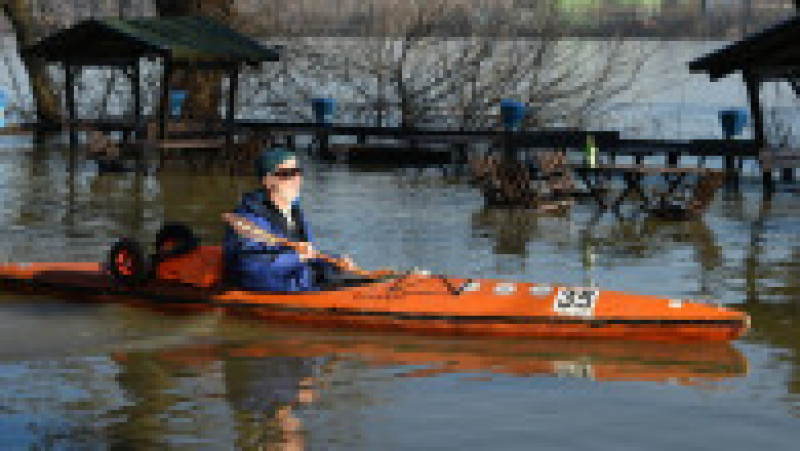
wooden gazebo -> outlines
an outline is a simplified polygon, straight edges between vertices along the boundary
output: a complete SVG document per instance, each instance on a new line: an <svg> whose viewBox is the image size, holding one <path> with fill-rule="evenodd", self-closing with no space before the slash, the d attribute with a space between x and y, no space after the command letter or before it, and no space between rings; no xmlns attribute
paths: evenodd
<svg viewBox="0 0 800 451"><path fill-rule="evenodd" d="M266 48L254 40L226 26L206 17L166 17L161 18L111 19L90 19L50 35L24 50L49 62L61 63L65 68L68 117L71 146L76 140L75 127L76 123L74 83L76 71L85 66L122 68L131 80L133 88L135 128L141 127L140 58L162 58L164 67L158 112L159 116L159 139L165 139L170 81L175 70L224 70L231 81L227 102L226 135L227 142L231 143L234 123L234 101L238 88L238 75L242 65L256 65L265 61L277 61L279 57L276 48Z"/></svg>
<svg viewBox="0 0 800 451"><path fill-rule="evenodd" d="M750 110L754 125L755 140L760 152L764 149L766 142L763 111L760 99L760 89L762 82L786 80L791 84L796 94L800 97L800 32L800 14L792 18L743 39L693 61L688 65L691 71L708 73L713 81L726 77L737 71L742 73L747 89ZM772 189L771 167L765 167L762 157L762 171L764 178L765 188ZM793 168L785 168L785 177L790 177Z"/></svg>

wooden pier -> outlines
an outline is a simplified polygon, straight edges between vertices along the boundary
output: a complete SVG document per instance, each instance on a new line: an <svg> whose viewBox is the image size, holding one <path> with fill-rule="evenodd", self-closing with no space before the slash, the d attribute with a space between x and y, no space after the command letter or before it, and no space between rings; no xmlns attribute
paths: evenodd
<svg viewBox="0 0 800 451"><path fill-rule="evenodd" d="M661 157L665 167L679 167L684 157L712 157L746 159L758 159L764 156L754 140L705 140L675 141L620 138L619 132L566 129L527 130L510 132L495 129L473 130L443 129L417 129L352 125L322 126L310 123L289 123L248 120L236 120L233 129L234 140L250 136L283 137L287 145L294 147L299 137L307 137L317 144L313 150L319 157L335 159L336 155L330 146L331 138L345 138L353 141L352 149L371 147L376 159L381 159L382 150L391 148L394 154L406 152L412 162L417 152L428 150L451 153L451 162L467 163L468 156L477 147L492 148L511 154L523 151L527 153L551 152L555 149L583 149L590 135L596 144L600 155L612 162L623 156L633 157L639 166L649 157ZM144 144L158 148L224 148L230 141L224 138L228 132L227 127L216 127L182 121L167 121L163 139L158 138L154 121L137 123L129 118L76 119L71 126L67 124L22 124L0 130L0 134L49 134L69 131L78 132L121 132L125 141ZM396 146L369 145L370 140L395 140ZM727 175L737 177L736 168L727 168L733 172Z"/></svg>
<svg viewBox="0 0 800 451"><path fill-rule="evenodd" d="M155 149L163 162L177 155L183 159L205 160L212 165L216 154L230 159L231 167L250 167L254 154L265 144L281 134L289 146L294 146L301 135L313 139L317 157L336 158L337 147L329 144L332 138L348 138L363 149L373 140L394 140L401 145L384 148L375 145L368 152L385 164L394 165L411 162L417 164L468 163L489 204L519 206L543 212L564 211L579 200L588 201L597 206L597 217L607 212L620 216L622 205L635 204L639 213L666 219L688 219L699 216L714 197L724 179L735 189L739 175L736 165L725 165L725 171L686 166L684 159L702 157L719 157L727 159L750 159L771 164L763 170L778 169L787 159L766 160L753 140L718 140L670 141L622 139L617 132L562 129L515 131L489 130L417 129L347 125L322 126L314 124L237 121L234 125L234 139L223 138L229 129L194 123L167 122L163 140L158 138L157 123L142 124L122 119L80 120L71 124L72 132L85 131L100 163L112 168L119 151L111 149L108 132L122 132L127 148ZM602 163L594 167L567 162L567 152L580 152L591 135L598 148L598 156ZM26 124L8 130L39 133L69 130L68 124L49 124L41 126ZM660 192L645 186L645 178L661 186ZM616 164L621 157L632 159L635 164L627 166ZM491 152L479 151L476 147L488 148ZM476 157L489 158L481 163ZM389 151L394 161L387 161Z"/></svg>

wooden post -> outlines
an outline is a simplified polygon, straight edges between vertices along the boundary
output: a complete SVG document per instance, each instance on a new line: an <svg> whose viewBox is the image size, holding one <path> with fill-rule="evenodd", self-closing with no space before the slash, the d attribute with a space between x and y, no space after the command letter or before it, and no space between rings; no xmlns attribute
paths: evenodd
<svg viewBox="0 0 800 451"><path fill-rule="evenodd" d="M736 171L735 157L731 155L726 155L724 158L725 162L724 166L725 172L725 182L727 187L732 188L736 191L738 188L738 177Z"/></svg>
<svg viewBox="0 0 800 451"><path fill-rule="evenodd" d="M677 152L669 152L668 155L668 166L671 167L675 167L678 165L679 159L679 153Z"/></svg>
<svg viewBox="0 0 800 451"><path fill-rule="evenodd" d="M319 144L319 149L320 155L324 158L331 158L334 156L330 153L329 144L329 135L327 127L321 127L321 130L318 132L317 137Z"/></svg>
<svg viewBox="0 0 800 451"><path fill-rule="evenodd" d="M140 74L139 59L135 58L124 70L130 83L134 103L133 108L133 125L131 129L123 133L123 137L124 143L128 143L134 136L137 141L141 140L139 134L140 126L141 113L140 78ZM137 174L144 170L143 159L143 149L139 148L136 152L136 170Z"/></svg>
<svg viewBox="0 0 800 451"><path fill-rule="evenodd" d="M141 77L140 62L138 57L132 67L133 71L133 76L131 81L133 89L134 107L134 129L137 135L137 139L139 139L138 132L141 125L141 87L140 89Z"/></svg>
<svg viewBox="0 0 800 451"><path fill-rule="evenodd" d="M503 130L503 154L505 162L510 162L515 160L516 156L516 147L512 137L512 130Z"/></svg>
<svg viewBox="0 0 800 451"><path fill-rule="evenodd" d="M167 55L164 59L164 67L162 79L161 93L159 109L159 120L158 139L162 140L166 138L167 119L169 111L169 86L172 69L171 58Z"/></svg>
<svg viewBox="0 0 800 451"><path fill-rule="evenodd" d="M68 60L65 64L66 80L66 89L68 117L67 121L69 137L69 143L70 149L74 148L77 143L77 135L75 129L75 102L74 89L75 67Z"/></svg>
<svg viewBox="0 0 800 451"><path fill-rule="evenodd" d="M413 134L410 136L412 136L410 140L409 139L410 149L413 153L419 150L419 143L418 139L415 138Z"/></svg>
<svg viewBox="0 0 800 451"><path fill-rule="evenodd" d="M466 160L465 154L467 153L466 144L462 141L458 141L460 142L455 143L454 147L451 153L451 164L458 165L464 164Z"/></svg>
<svg viewBox="0 0 800 451"><path fill-rule="evenodd" d="M765 143L765 138L763 118L763 114L760 102L760 81L754 73L745 70L744 75L747 91L751 116L753 118L756 149L760 154L763 151ZM771 168L765 168L763 160L761 161L762 181L764 194L769 195L774 191L774 183Z"/></svg>
<svg viewBox="0 0 800 451"><path fill-rule="evenodd" d="M233 143L233 134L235 114L235 100L238 89L238 83L239 69L236 65L229 73L229 80L228 101L226 123L226 147L230 148Z"/></svg>

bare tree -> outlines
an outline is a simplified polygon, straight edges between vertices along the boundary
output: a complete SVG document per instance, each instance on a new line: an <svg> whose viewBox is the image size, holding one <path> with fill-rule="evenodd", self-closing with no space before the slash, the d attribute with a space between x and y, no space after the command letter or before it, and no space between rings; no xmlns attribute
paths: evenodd
<svg viewBox="0 0 800 451"><path fill-rule="evenodd" d="M531 107L524 126L531 127L556 124L582 126L613 97L628 90L647 60L645 49L628 45L621 39L594 41L571 39L564 37L553 1L530 3L524 15L517 9L494 4L492 9L477 9L474 14L441 2L403 3L403 12L386 8L366 15L361 34L369 37L353 41L329 39L322 43L306 38L294 38L290 46L295 50L289 56L313 58L316 69L336 71L360 101L374 108L379 123L383 123L385 104L396 105L400 126L415 127L442 121L443 117L454 120L463 128L485 127L496 113L501 99L507 97L523 101ZM536 39L508 39L525 27L535 30ZM452 37L455 24L462 36Z"/></svg>
<svg viewBox="0 0 800 451"><path fill-rule="evenodd" d="M34 18L31 4L29 0L0 0L0 5L3 11L9 19L12 25L17 47L20 51L20 56L29 76L37 113L39 121L60 122L62 117L59 98L46 71L46 62L40 58L22 51L26 47L34 44L45 31Z"/></svg>
<svg viewBox="0 0 800 451"><path fill-rule="evenodd" d="M795 149L799 143L797 130L800 125L800 121L797 120L797 113L800 108L800 97L790 95L796 88L796 79L785 79L788 86L782 82L772 82L765 84L774 88L772 95L763 101L765 113L765 133L767 141L770 147L780 150ZM776 101L782 99L781 103Z"/></svg>

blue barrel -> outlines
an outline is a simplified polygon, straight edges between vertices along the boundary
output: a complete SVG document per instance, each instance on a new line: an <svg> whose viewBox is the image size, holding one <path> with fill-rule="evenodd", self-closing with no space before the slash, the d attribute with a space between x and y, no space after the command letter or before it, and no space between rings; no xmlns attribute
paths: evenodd
<svg viewBox="0 0 800 451"><path fill-rule="evenodd" d="M4 88L0 88L0 128L6 127L6 122L5 115L6 105L8 100L8 96Z"/></svg>
<svg viewBox="0 0 800 451"><path fill-rule="evenodd" d="M728 139L740 134L747 122L748 116L747 111L743 109L727 109L719 111L719 117L724 137Z"/></svg>
<svg viewBox="0 0 800 451"><path fill-rule="evenodd" d="M318 125L332 125L336 102L335 99L329 98L314 98L312 101L312 107L314 114L315 120Z"/></svg>
<svg viewBox="0 0 800 451"><path fill-rule="evenodd" d="M518 130L520 127L525 114L525 105L520 102L509 100L501 100L501 121L505 130Z"/></svg>
<svg viewBox="0 0 800 451"><path fill-rule="evenodd" d="M170 90L170 115L174 118L179 118L181 115L182 105L187 95L186 90L176 90Z"/></svg>

